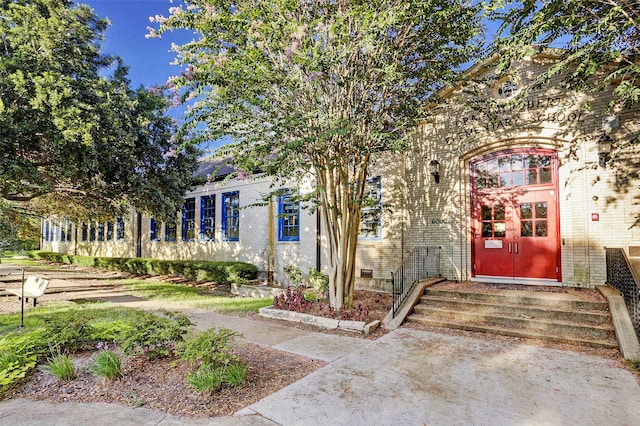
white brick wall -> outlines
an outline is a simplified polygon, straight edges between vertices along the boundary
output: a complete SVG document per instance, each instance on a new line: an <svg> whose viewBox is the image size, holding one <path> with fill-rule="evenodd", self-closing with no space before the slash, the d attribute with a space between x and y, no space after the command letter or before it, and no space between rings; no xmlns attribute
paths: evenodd
<svg viewBox="0 0 640 426"><path fill-rule="evenodd" d="M492 85L478 77L491 77L489 70L484 76L476 75L478 82L451 94L447 105L440 107L434 120L417 128L412 148L402 155L382 155L370 169L369 176L381 176L383 208L381 240L361 240L357 256L356 276L360 276L360 269L372 269L374 278L358 280L361 287L387 288L391 272L400 267L400 259L416 247L441 247L440 273L449 279L466 280L471 277L470 196L469 163L488 153L516 147L550 148L558 151L559 202L562 280L564 285L590 287L605 282L604 246L625 247L640 245L640 175L640 144L622 147L640 128L640 112L607 111L608 95L575 95L560 88L558 79L542 90L533 91L515 108L495 102ZM260 196L270 190L266 178L251 181L230 181L223 184L213 183L198 188L185 197L196 197L196 242L180 242L180 225L178 221L178 242L149 242L149 217L142 219L142 256L170 259L240 260L256 264L261 271L268 271L271 258L276 281L287 282L282 268L295 263L306 274L316 263L316 215L301 210L300 242L277 242L277 200L269 207L248 207L241 210L239 242L223 242L221 236L222 192L240 191L240 206L247 206L260 200ZM124 242L90 243L43 243L45 249L111 256L135 256L135 216L133 212L127 219L127 237ZM599 168L596 142L602 133L601 121L603 116L619 114L620 126L611 132L615 147L615 167ZM200 195L216 194L216 239L212 242L199 242ZM540 71L546 64L525 60L516 73L522 81ZM441 164L439 184L435 184L429 169L429 162L436 158ZM321 265L326 265L326 248L323 243ZM592 221L590 213L599 213L600 221Z"/></svg>

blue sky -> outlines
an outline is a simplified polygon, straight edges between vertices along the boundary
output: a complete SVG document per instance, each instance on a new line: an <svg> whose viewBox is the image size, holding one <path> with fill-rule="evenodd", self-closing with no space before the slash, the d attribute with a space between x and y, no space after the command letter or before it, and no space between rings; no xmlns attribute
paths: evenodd
<svg viewBox="0 0 640 426"><path fill-rule="evenodd" d="M169 52L172 42L183 44L193 37L188 31L167 33L161 39L153 38L145 39L148 25L157 28L157 24L148 22L150 16L160 15L169 16L168 9L181 3L177 0L172 3L168 0L80 0L76 2L85 4L91 7L97 15L103 18L109 18L111 25L105 34L104 53L117 55L123 58L125 65L130 67L129 76L135 89L141 84L147 86L163 84L169 76L179 74L179 66L169 64L175 59L175 53Z"/></svg>

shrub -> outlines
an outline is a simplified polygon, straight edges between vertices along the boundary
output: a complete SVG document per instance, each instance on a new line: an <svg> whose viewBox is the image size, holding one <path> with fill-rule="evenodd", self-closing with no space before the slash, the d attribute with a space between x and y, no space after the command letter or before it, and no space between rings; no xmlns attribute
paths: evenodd
<svg viewBox="0 0 640 426"><path fill-rule="evenodd" d="M305 300L304 295L301 289L288 287L285 294L274 297L274 308L304 313L312 309L313 305L310 301Z"/></svg>
<svg viewBox="0 0 640 426"><path fill-rule="evenodd" d="M244 385L246 381L247 368L243 365L236 363L228 365L225 369L224 374L224 381L232 386L237 387Z"/></svg>
<svg viewBox="0 0 640 426"><path fill-rule="evenodd" d="M237 357L232 352L232 348L229 341L238 334L228 329L222 328L217 331L213 328L199 333L179 346L182 358L191 361L201 361L203 366L214 368L224 366L237 361Z"/></svg>
<svg viewBox="0 0 640 426"><path fill-rule="evenodd" d="M111 380L122 377L121 366L121 362L118 356L112 351L107 349L101 351L93 357L93 363L90 370L101 377Z"/></svg>
<svg viewBox="0 0 640 426"><path fill-rule="evenodd" d="M37 356L32 354L20 354L6 350L0 351L0 393L4 392L12 388L17 383L26 376L29 371L34 368L37 362Z"/></svg>
<svg viewBox="0 0 640 426"><path fill-rule="evenodd" d="M65 381L73 379L75 376L75 368L72 361L68 355L62 354L57 349L57 353L54 354L43 367L45 371L53 375L59 379Z"/></svg>
<svg viewBox="0 0 640 426"><path fill-rule="evenodd" d="M258 275L257 266L242 262L191 261L175 260L165 260L141 258L126 258L83 256L70 255L52 252L35 251L30 252L30 256L36 259L44 259L52 262L74 264L81 266L94 267L145 275L152 274L179 275L187 279L212 281L223 283L227 282L240 284L256 279Z"/></svg>
<svg viewBox="0 0 640 426"><path fill-rule="evenodd" d="M301 286L303 282L303 278L301 269L294 265L288 265L283 268L284 272L288 279L291 284L297 287Z"/></svg>
<svg viewBox="0 0 640 426"><path fill-rule="evenodd" d="M309 268L309 279L312 284L313 288L320 293L324 295L324 297L328 297L329 283L329 277L324 273L313 268Z"/></svg>
<svg viewBox="0 0 640 426"><path fill-rule="evenodd" d="M182 341L192 323L185 315L180 313L164 312L166 318L162 318L150 313L144 313L136 328L130 330L125 337L121 347L125 354L142 353L151 359L156 358L162 358L170 356L176 343Z"/></svg>
<svg viewBox="0 0 640 426"><path fill-rule="evenodd" d="M207 393L211 394L221 386L223 379L223 371L219 368L213 368L202 366L197 370L186 375L188 383L202 393Z"/></svg>
<svg viewBox="0 0 640 426"><path fill-rule="evenodd" d="M49 331L48 342L54 342L60 347L72 353L74 353L80 350L90 349L93 344L91 337L91 328L86 317L82 317L70 319L68 315L63 317L52 319L48 327Z"/></svg>

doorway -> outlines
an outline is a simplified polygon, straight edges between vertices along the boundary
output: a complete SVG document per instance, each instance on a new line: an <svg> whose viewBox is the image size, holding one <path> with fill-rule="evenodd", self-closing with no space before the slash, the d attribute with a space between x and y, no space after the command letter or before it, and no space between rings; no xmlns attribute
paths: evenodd
<svg viewBox="0 0 640 426"><path fill-rule="evenodd" d="M494 153L471 162L472 195L471 200L472 224L472 276L476 278L490 278L495 281L505 281L533 283L537 280L561 282L559 223L557 179L557 152L544 149L516 149Z"/></svg>

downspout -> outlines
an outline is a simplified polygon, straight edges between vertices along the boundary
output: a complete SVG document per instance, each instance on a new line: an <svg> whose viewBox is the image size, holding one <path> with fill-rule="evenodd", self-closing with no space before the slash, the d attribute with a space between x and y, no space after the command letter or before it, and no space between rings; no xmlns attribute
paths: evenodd
<svg viewBox="0 0 640 426"><path fill-rule="evenodd" d="M140 212L138 212L137 215L136 225L137 229L136 234L136 257L138 258L142 257L142 216Z"/></svg>
<svg viewBox="0 0 640 426"><path fill-rule="evenodd" d="M321 218L321 214L319 206L317 206L316 211L316 270L321 273Z"/></svg>
<svg viewBox="0 0 640 426"><path fill-rule="evenodd" d="M275 231L274 226L275 222L274 213L273 197L270 197L268 207L268 227L267 270L267 281L270 286L274 285L275 279Z"/></svg>

